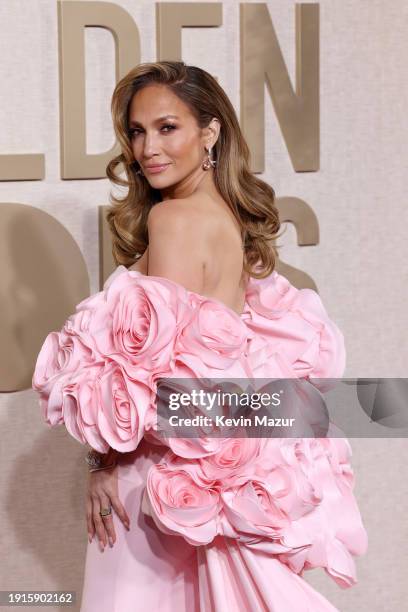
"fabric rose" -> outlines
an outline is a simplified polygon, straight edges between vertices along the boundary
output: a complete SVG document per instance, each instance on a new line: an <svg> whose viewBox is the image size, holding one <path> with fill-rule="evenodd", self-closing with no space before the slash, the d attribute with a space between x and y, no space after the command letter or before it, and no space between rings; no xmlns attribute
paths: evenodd
<svg viewBox="0 0 408 612"><path fill-rule="evenodd" d="M163 432L163 428L158 427L158 410L162 415L165 411L169 417L171 413L168 408L169 397L170 393L188 393L197 387L195 375L187 368L180 369L172 359L168 369L160 369L152 370L148 379L151 390L151 403L145 419L145 427L149 434L150 439L155 437L159 442L168 444L170 447L169 441L173 438L168 438L167 429Z"/></svg>
<svg viewBox="0 0 408 612"><path fill-rule="evenodd" d="M144 434L144 417L150 403L150 390L143 382L130 380L116 363L111 362L104 364L98 364L81 369L60 378L53 386L46 407L46 421L51 425L63 422L71 435L83 444L87 443L98 452L105 453L111 447L121 452L130 452L136 448Z"/></svg>
<svg viewBox="0 0 408 612"><path fill-rule="evenodd" d="M254 327L259 320L262 328L262 319L277 319L284 315L291 306L296 296L298 289L291 284L288 279L275 270L267 277L262 279L250 278L248 283L246 300L252 314L257 314L261 318L254 317Z"/></svg>
<svg viewBox="0 0 408 612"><path fill-rule="evenodd" d="M100 334L105 334L105 332L110 315L106 305L104 292L99 292L84 300L76 306L76 311L68 317L63 326L61 332L72 337L78 339L92 351L91 358L96 359L101 356L96 340Z"/></svg>
<svg viewBox="0 0 408 612"><path fill-rule="evenodd" d="M103 371L95 382L93 393L90 399L99 430L103 438L109 446L121 452L129 452L136 449L144 433L145 416L150 405L151 399L151 390L142 380L132 380L115 361L106 364Z"/></svg>
<svg viewBox="0 0 408 612"><path fill-rule="evenodd" d="M265 338L259 335L254 335L253 339L248 343L247 360L248 368L251 372L253 377L266 379L283 378L294 378L296 375L293 368L284 356L279 343L267 341Z"/></svg>
<svg viewBox="0 0 408 612"><path fill-rule="evenodd" d="M329 316L319 294L314 290L307 288L298 289L274 269L272 274L264 279L250 279L247 291L247 303L250 316L247 322L248 327L254 332L256 340L250 350L251 367L258 368L257 376L268 377L279 376L279 370L284 373L282 377L309 377L312 383L323 392L330 390L334 383L323 379L337 378L342 377L345 369L345 351L344 336L336 324ZM268 367L262 372L261 355L268 352L272 356L267 358ZM266 346L262 347L262 340L266 340Z"/></svg>
<svg viewBox="0 0 408 612"><path fill-rule="evenodd" d="M177 340L176 348L180 362L188 367L199 376L211 376L211 370L221 370L226 377L233 377L236 371L236 377L245 376L245 370L240 362L246 348L248 339L252 334L238 314L223 304L214 299L196 295L196 299L192 309L192 317L182 331Z"/></svg>
<svg viewBox="0 0 408 612"><path fill-rule="evenodd" d="M257 472L262 476L262 480L269 480L278 466L283 465L288 473L297 478L291 492L279 498L275 496L275 502L284 513L291 512L292 521L281 529L281 542L287 546L287 550L279 552L278 558L293 571L300 574L305 570L322 566L334 581L344 589L356 583L355 565L352 555L360 555L365 553L367 545L367 535L362 523L357 504L349 484L349 470L346 469L347 476L343 476L341 466L347 466L348 448L342 444L342 440L326 439L306 439L269 440L264 450L264 461L257 463ZM244 541L245 545L249 546L265 553L277 552L266 538ZM296 517L297 508L301 510ZM309 545L299 546L302 542Z"/></svg>
<svg viewBox="0 0 408 612"><path fill-rule="evenodd" d="M308 539L305 531L302 540L298 540L299 533L293 529L293 523L301 517L313 511L320 502L321 498L317 494L311 482L299 472L298 473L286 466L282 465L272 468L265 477L258 476L248 479L244 477L237 477L236 484L225 490L221 494L225 513L235 529L247 533L277 539L286 546L304 546Z"/></svg>
<svg viewBox="0 0 408 612"><path fill-rule="evenodd" d="M289 468L292 473L297 475L298 485L298 490L300 484L304 483L305 478L313 488L313 494L317 501L321 501L322 497L321 482L319 478L319 472L317 469L318 461L322 459L326 466L327 460L325 449L321 443L320 439L310 438L286 438L278 440L270 438L265 445L262 460L257 462L257 474L267 478L270 471L279 466L285 466Z"/></svg>
<svg viewBox="0 0 408 612"><path fill-rule="evenodd" d="M169 534L182 535L191 545L201 545L210 543L217 534L217 518L220 508L220 495L217 487L209 486L201 479L197 464L192 460L181 461L170 450L161 462L150 467L147 476L143 504L145 508L152 517L159 529Z"/></svg>
<svg viewBox="0 0 408 612"><path fill-rule="evenodd" d="M174 437L168 438L167 442L172 451L177 455L184 458L194 459L202 457L206 457L217 453L223 444L223 439L207 437L195 438L179 438Z"/></svg>
<svg viewBox="0 0 408 612"><path fill-rule="evenodd" d="M58 379L87 365L95 364L98 360L97 356L93 352L89 342L84 341L72 334L63 331L59 332L54 331L49 333L44 342L38 355L34 372L32 378L32 388L41 394L41 398L43 402L47 399Z"/></svg>
<svg viewBox="0 0 408 612"><path fill-rule="evenodd" d="M180 326L184 324L187 306L185 296L182 290L169 281L155 277L147 277L135 271L126 271L118 276L106 289L106 308L100 308L95 314L89 329L90 334L94 336L100 354L114 360L122 366L129 375L143 370L145 378L149 378L151 371L168 371L171 364L174 345ZM104 328L109 330L109 333L100 333ZM109 314L111 321L107 320L107 311Z"/></svg>
<svg viewBox="0 0 408 612"><path fill-rule="evenodd" d="M323 493L323 498L315 511L301 517L296 523L307 533L310 540L310 546L304 551L290 551L279 556L280 560L288 565L292 571L299 573L311 568L322 567L335 582L344 589L356 583L356 570L353 555L360 555L365 554L367 547L367 534L362 522L358 507L351 489L341 489L337 486L336 477L332 472L327 459L321 458L318 462L319 477Z"/></svg>
<svg viewBox="0 0 408 612"><path fill-rule="evenodd" d="M254 438L231 438L220 441L219 447L215 452L202 457L198 460L204 475L215 483L218 481L223 488L233 485L237 478L250 477L255 473L256 463L266 442L266 439Z"/></svg>
<svg viewBox="0 0 408 612"><path fill-rule="evenodd" d="M212 437L207 433L196 438L164 437L156 429L158 402L167 400L160 395L159 379L167 379L180 389L201 387L203 381L224 380L253 378L262 379L299 378L308 385L291 386L292 393L284 396L313 427L322 421L316 418L319 397L310 388L309 378L341 375L345 355L343 336L328 316L317 293L309 289L298 290L275 271L265 279L249 279L245 308L241 317L218 300L197 294L168 279L144 275L120 265L105 283L102 291L82 301L59 332L50 332L39 354L33 379L48 424L64 424L73 437L103 453L111 447L123 452L135 450L144 435L148 442L168 445L169 449L160 462L149 467L141 511L149 513L160 531L184 537L191 545L207 545L218 535L237 539L242 545L275 556L295 573L321 566L342 587L355 583L354 555L364 554L368 540L353 493L354 478L350 463L351 450L346 440L339 438L268 438L226 437Z"/></svg>
<svg viewBox="0 0 408 612"><path fill-rule="evenodd" d="M263 479L252 478L251 480L240 479L244 482L240 482L238 478L236 486L223 490L221 494L223 505L223 511L230 524L239 533L270 539L287 546L298 544L299 543L283 540L283 528L291 529L290 520L275 502L274 492Z"/></svg>

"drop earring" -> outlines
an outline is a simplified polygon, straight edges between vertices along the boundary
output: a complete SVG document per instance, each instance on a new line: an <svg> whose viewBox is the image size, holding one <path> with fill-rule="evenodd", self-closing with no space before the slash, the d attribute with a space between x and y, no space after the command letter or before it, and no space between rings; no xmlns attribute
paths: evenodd
<svg viewBox="0 0 408 612"><path fill-rule="evenodd" d="M212 147L209 147L208 150L208 155L206 159L204 161L202 165L202 167L204 170L208 170L212 167L215 167L216 165L216 161L215 159L211 159L211 155ZM205 149L207 150L206 146Z"/></svg>

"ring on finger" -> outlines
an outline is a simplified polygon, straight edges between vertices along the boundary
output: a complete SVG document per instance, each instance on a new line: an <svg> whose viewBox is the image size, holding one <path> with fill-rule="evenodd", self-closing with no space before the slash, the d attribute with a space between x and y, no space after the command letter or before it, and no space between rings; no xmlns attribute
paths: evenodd
<svg viewBox="0 0 408 612"><path fill-rule="evenodd" d="M102 508L99 513L101 517L107 516L111 515L112 511L112 506L107 507L109 508Z"/></svg>

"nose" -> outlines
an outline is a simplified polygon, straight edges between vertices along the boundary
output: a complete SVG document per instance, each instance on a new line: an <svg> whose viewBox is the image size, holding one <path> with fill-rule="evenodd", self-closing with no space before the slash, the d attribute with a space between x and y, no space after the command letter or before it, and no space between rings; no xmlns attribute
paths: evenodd
<svg viewBox="0 0 408 612"><path fill-rule="evenodd" d="M158 153L159 153L158 145L158 141L154 132L145 132L143 139L143 145L142 152L144 158L149 158Z"/></svg>

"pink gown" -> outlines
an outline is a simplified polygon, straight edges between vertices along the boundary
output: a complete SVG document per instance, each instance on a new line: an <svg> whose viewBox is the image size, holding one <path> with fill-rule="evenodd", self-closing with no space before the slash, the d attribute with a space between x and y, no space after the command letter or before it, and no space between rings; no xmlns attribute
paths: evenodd
<svg viewBox="0 0 408 612"><path fill-rule="evenodd" d="M103 290L82 301L60 331L49 333L38 355L32 386L39 394L44 417L49 426L64 424L73 437L103 453L111 446L120 451L118 474L119 497L131 519L128 532L113 510L113 519L117 540L112 548L99 549L96 535L87 547L81 612L135 612L146 610L161 612L267 612L336 612L336 608L304 580L303 572L320 566L342 589L357 583L354 557L366 553L367 536L353 492L354 476L350 463L351 449L346 438L308 438L160 439L155 434L155 383L160 376L209 378L338 378L344 374L345 352L343 335L327 313L318 294L311 289L298 289L276 271L264 279L249 280L244 311L240 316L218 300L197 294L168 279L140 274L121 265L107 278Z"/></svg>

